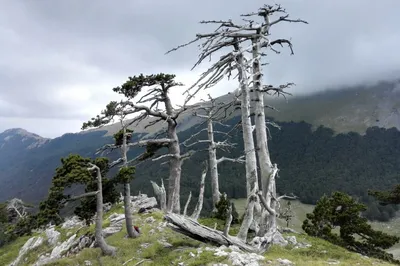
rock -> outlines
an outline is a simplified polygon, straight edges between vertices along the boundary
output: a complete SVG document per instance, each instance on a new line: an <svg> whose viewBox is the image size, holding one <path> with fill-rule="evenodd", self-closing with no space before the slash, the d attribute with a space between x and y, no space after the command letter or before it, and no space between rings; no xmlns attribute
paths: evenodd
<svg viewBox="0 0 400 266"><path fill-rule="evenodd" d="M110 221L110 226L103 229L102 231L105 238L114 234L121 231L123 226L123 223L125 219L125 215L124 214L120 214L114 213L108 218Z"/></svg>
<svg viewBox="0 0 400 266"><path fill-rule="evenodd" d="M287 236L286 239L289 243L290 244L296 246L298 244L297 240L295 236Z"/></svg>
<svg viewBox="0 0 400 266"><path fill-rule="evenodd" d="M256 237L252 240L250 244L256 248L260 249L263 246L267 246L272 244L282 246L286 246L288 245L288 241L282 236L282 234L278 231L272 234L263 236L264 237Z"/></svg>
<svg viewBox="0 0 400 266"><path fill-rule="evenodd" d="M153 229L152 229L148 232L150 235L153 235L157 232Z"/></svg>
<svg viewBox="0 0 400 266"><path fill-rule="evenodd" d="M113 205L109 202L104 204L103 205L103 212L105 213L111 210L112 206Z"/></svg>
<svg viewBox="0 0 400 266"><path fill-rule="evenodd" d="M150 198L145 194L141 194L141 195L133 197L132 200L132 208L134 212L136 212L141 209L145 209L146 210L151 209L157 206L157 201L155 197L150 197Z"/></svg>
<svg viewBox="0 0 400 266"><path fill-rule="evenodd" d="M122 230L122 226L118 227L120 226L111 227L112 226L102 229L102 231L104 238L106 238L112 235L121 231Z"/></svg>
<svg viewBox="0 0 400 266"><path fill-rule="evenodd" d="M158 240L158 244L159 242L162 246L163 245L164 248L169 248L173 247L173 245L169 243L164 239L160 239L162 240Z"/></svg>
<svg viewBox="0 0 400 266"><path fill-rule="evenodd" d="M19 265L20 262L23 257L30 251L37 248L38 247L43 244L44 240L42 237L33 237L27 240L27 241L20 250L18 256L9 266L14 266Z"/></svg>
<svg viewBox="0 0 400 266"><path fill-rule="evenodd" d="M39 266L48 264L52 262L57 259L61 258L64 254L65 253L70 250L73 244L76 237L76 234L70 237L70 238L54 248L53 249L50 255L51 256L43 256L45 255L40 256L38 261L33 265L35 266Z"/></svg>
<svg viewBox="0 0 400 266"><path fill-rule="evenodd" d="M230 246L229 249L233 251L230 252L226 250L229 248L222 246L214 250L215 251L214 255L217 256L227 256L228 258L232 263L232 265L239 266L256 266L260 265L259 262L265 259L264 257L255 253L245 253L241 251L237 248L233 246ZM207 247L206 246L206 250L212 250L214 249L207 249Z"/></svg>
<svg viewBox="0 0 400 266"><path fill-rule="evenodd" d="M299 241L295 247L296 248L307 248L312 247L312 245L308 243L300 242Z"/></svg>
<svg viewBox="0 0 400 266"><path fill-rule="evenodd" d="M62 243L58 246L55 247L52 251L50 257L51 259L60 258L63 254L65 252L69 250L74 242L75 238L76 238L76 234L74 234L67 240Z"/></svg>
<svg viewBox="0 0 400 266"><path fill-rule="evenodd" d="M143 248L147 248L152 244L146 243L142 243L140 246Z"/></svg>
<svg viewBox="0 0 400 266"><path fill-rule="evenodd" d="M72 254L76 254L78 253L85 248L87 248L91 246L94 243L95 239L94 235L90 235L89 234L81 236L76 240L75 240L68 252L68 255Z"/></svg>
<svg viewBox="0 0 400 266"><path fill-rule="evenodd" d="M87 260L84 261L85 265L86 266L91 266L92 264L92 262Z"/></svg>
<svg viewBox="0 0 400 266"><path fill-rule="evenodd" d="M125 218L125 215L123 214L119 214L115 213L113 214L109 217L110 223L111 224L115 224L119 223L123 224L122 223Z"/></svg>
<svg viewBox="0 0 400 266"><path fill-rule="evenodd" d="M145 220L146 223L154 223L155 221L155 220L151 215L149 218L148 216Z"/></svg>
<svg viewBox="0 0 400 266"><path fill-rule="evenodd" d="M340 264L340 261L335 260L331 259L328 259L327 263L330 265L335 265Z"/></svg>
<svg viewBox="0 0 400 266"><path fill-rule="evenodd" d="M189 256L194 257L196 257L196 255L191 252L190 251Z"/></svg>
<svg viewBox="0 0 400 266"><path fill-rule="evenodd" d="M59 233L61 232L56 231L54 227L52 227L47 229L46 228L45 232L47 239L48 244L51 246L55 246L58 242L61 234Z"/></svg>
<svg viewBox="0 0 400 266"><path fill-rule="evenodd" d="M76 216L74 216L67 219L66 220L62 225L61 228L66 229L70 229L75 227L82 226L84 225L82 221Z"/></svg>
<svg viewBox="0 0 400 266"><path fill-rule="evenodd" d="M291 260L278 258L277 260L280 266L281 265L285 265L289 266L294 265L293 262L289 261Z"/></svg>

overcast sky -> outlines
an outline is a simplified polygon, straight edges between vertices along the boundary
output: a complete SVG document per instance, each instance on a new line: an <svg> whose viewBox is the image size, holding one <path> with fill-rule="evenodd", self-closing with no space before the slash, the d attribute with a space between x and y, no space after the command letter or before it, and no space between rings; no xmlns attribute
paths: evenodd
<svg viewBox="0 0 400 266"><path fill-rule="evenodd" d="M178 80L188 85L196 79L198 72L190 72L190 68L196 60L198 51L196 45L180 50L169 55L163 55L168 49L194 38L196 33L209 31L208 27L197 23L201 20L239 18L240 14L255 11L262 5L274 1L203 0L199 1L185 0L128 0L124 1L98 0L42 0L38 1L16 0L0 0L0 131L14 127L21 127L45 137L56 137L68 132L77 132L83 122L95 115L111 100L117 99L111 89L122 83L130 76L141 73L150 74L160 72L175 73ZM300 94L337 86L394 77L400 71L400 53L397 49L400 45L400 0L375 1L371 0L288 0L275 2L282 3L293 18L301 18L308 21L310 25L288 24L276 27L272 32L274 38L292 38L296 54L290 57L285 51L279 56L270 56L270 65L264 68L264 74L269 83L276 84L291 81L298 84L293 93ZM222 85L214 90L213 95L223 94L233 88ZM173 99L182 99L180 91L176 91Z"/></svg>

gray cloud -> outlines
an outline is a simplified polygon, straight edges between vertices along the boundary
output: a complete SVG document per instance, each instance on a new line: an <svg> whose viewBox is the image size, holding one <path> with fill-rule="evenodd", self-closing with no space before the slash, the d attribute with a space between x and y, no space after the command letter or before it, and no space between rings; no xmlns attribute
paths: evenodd
<svg viewBox="0 0 400 266"><path fill-rule="evenodd" d="M190 40L199 32L206 32L211 29L197 23L204 19L237 19L241 13L254 11L263 4L271 1L254 0L250 2L233 0L219 0L187 1L181 0L159 1L138 0L132 1L112 1L100 0L95 2L78 0L60 1L29 1L15 0L0 4L0 131L18 125L47 136L57 136L61 131L78 131L80 123L94 115L110 100L114 98L111 88L123 82L127 77L141 72L150 73L161 71L175 73L187 83L197 76L188 72L197 57L196 46L189 47L165 56L166 51L177 45ZM299 17L308 21L310 25L287 24L279 26L272 32L275 38L292 38L296 55L290 56L285 52L278 56L272 54L269 58L270 65L264 69L266 81L274 84L292 81L299 85L293 91L299 94L337 86L372 81L377 79L398 77L400 66L400 55L396 49L400 43L400 18L397 13L400 8L400 2L396 0L387 0L383 3L370 0L301 1L287 0L281 1L293 18ZM228 88L223 85L219 90L222 94Z"/></svg>

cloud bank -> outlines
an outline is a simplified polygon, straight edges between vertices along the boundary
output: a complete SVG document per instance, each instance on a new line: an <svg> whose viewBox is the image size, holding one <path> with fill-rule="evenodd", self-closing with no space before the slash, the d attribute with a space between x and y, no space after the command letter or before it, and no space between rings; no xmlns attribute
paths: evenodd
<svg viewBox="0 0 400 266"><path fill-rule="evenodd" d="M167 1L124 0L118 1L99 0L95 2L78 0L60 1L45 0L39 1L14 0L0 3L0 132L11 127L21 127L46 137L54 137L66 132L77 132L82 123L98 113L111 100L117 99L111 88L121 84L130 76L142 73L148 74L160 72L175 73L178 80L188 85L195 80L199 72L191 72L190 69L197 58L198 48L194 45L168 55L163 54L171 48L194 38L196 33L207 32L211 29L197 23L201 20L239 18L240 14L255 11L262 5L275 3L271 1L254 0L249 2L236 0L202 1L173 0ZM309 25L287 24L276 27L272 33L275 38L283 37L292 39L295 50L295 56L283 52L280 56L272 55L268 58L270 64L264 68L265 79L270 83L278 84L290 81L298 84L292 92L298 94L311 93L326 88L397 77L400 69L400 53L396 50L400 43L399 16L400 0L388 0L382 2L367 0L306 1L287 0L278 2L285 7L292 18L301 18L308 21ZM227 83L213 90L213 95L222 95L233 88ZM182 99L182 91L177 91L173 93L176 99Z"/></svg>

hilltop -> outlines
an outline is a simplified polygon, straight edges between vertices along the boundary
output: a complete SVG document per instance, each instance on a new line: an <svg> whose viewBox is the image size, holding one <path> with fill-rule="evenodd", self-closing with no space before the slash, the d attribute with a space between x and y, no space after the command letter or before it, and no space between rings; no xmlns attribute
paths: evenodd
<svg viewBox="0 0 400 266"><path fill-rule="evenodd" d="M218 247L191 239L176 232L163 219L163 214L157 209L150 210L146 213L134 214L134 223L141 229L141 236L135 240L124 237L126 233L123 221L123 209L121 203L112 207L105 215L103 226L107 242L119 249L115 258L101 256L100 250L91 246L93 242L94 225L87 227L75 218L67 219L61 226L49 227L43 231L36 232L31 236L19 237L15 242L0 249L0 265L7 265L16 260L19 254L19 265L45 265L46 258L55 257L50 261L50 265L143 265L243 265L296 265L300 266L321 265L392 265L388 263L349 252L342 248L331 244L325 241L294 232L284 234L291 244L285 247L275 246L264 254L260 255L243 252L234 247ZM200 219L200 223L210 226L216 220ZM229 234L234 235L238 230L234 225Z"/></svg>

